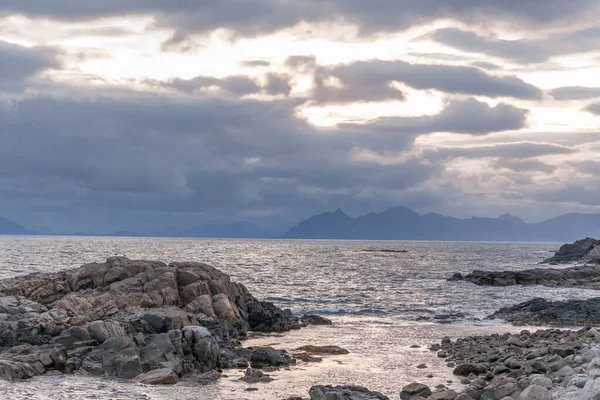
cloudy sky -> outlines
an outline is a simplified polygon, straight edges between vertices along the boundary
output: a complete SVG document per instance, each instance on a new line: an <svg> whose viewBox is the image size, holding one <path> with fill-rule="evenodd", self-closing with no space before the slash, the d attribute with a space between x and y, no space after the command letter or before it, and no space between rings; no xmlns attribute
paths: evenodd
<svg viewBox="0 0 600 400"><path fill-rule="evenodd" d="M531 222L567 212L600 212L600 22L600 0L209 0L132 0L128 1L32 0L0 3L0 214L34 228L99 231L247 220L266 227L283 227L316 213L341 207L352 216L401 204L423 213L434 211L455 216L495 216L510 211Z"/></svg>

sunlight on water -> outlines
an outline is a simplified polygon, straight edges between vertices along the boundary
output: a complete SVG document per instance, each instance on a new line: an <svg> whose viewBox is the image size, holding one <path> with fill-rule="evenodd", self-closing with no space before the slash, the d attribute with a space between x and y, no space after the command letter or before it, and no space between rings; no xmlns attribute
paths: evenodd
<svg viewBox="0 0 600 400"><path fill-rule="evenodd" d="M591 290L538 287L480 287L464 282L447 282L446 278L457 272L466 273L475 269L496 270L514 270L534 267L557 248L558 244L422 242L238 240L166 239L154 238L22 237L0 236L0 278L40 271L55 271L76 267L87 262L101 262L111 255L124 255L133 259L156 259L166 261L196 261L209 263L231 275L233 280L244 283L254 295L299 313L320 313L334 320L333 327L311 327L281 335L257 336L247 341L245 345L272 345L277 348L293 349L306 344L341 346L351 351L349 355L328 357L321 363L303 364L273 373L274 382L254 386L258 392L245 391L252 386L236 381L244 372L231 369L219 382L203 386L184 381L173 387L149 387L132 383L79 377L41 377L25 383L0 383L0 398L29 399L63 398L126 399L198 399L282 399L293 395L306 397L310 386L317 384L360 384L396 398L401 387L415 379L434 386L441 383L456 388L460 386L442 360L426 349L427 344L438 342L446 335L456 337L491 332L520 330L497 321L479 320L499 308L535 297L558 299L594 297L598 292ZM368 249L408 250L404 253L363 252ZM427 369L415 369L420 363L426 363Z"/></svg>

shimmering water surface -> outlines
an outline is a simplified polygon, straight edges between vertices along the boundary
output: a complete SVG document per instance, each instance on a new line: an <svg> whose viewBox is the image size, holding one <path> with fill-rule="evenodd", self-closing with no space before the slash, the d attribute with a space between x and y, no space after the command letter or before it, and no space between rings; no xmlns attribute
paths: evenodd
<svg viewBox="0 0 600 400"><path fill-rule="evenodd" d="M441 383L457 388L449 369L425 347L447 335L452 337L519 330L501 322L481 319L499 308L535 297L562 299L595 297L599 292L590 290L535 287L512 287L502 288L480 287L462 282L447 282L446 278L457 272L467 273L475 269L496 270L514 270L534 267L560 245L549 243L468 243L464 242L239 240L139 238L0 236L0 278L40 271L54 271L76 267L87 262L99 262L113 255L124 255L133 259L155 259L165 261L198 261L208 263L231 275L232 279L245 284L255 296L300 313L319 313L333 319L334 327L311 327L281 335L257 336L247 341L245 345L272 345L277 348L291 349L307 344L341 346L351 351L350 355L329 357L319 364L305 364L273 373L274 381L268 384L250 385L236 381L244 372L235 370L227 371L229 376L209 385L182 382L174 387L150 387L127 382L79 377L43 377L22 383L0 382L0 398L29 399L117 398L184 399L283 399L293 395L307 396L308 389L315 384L358 384L381 391L395 399L401 387L415 379L434 386ZM406 253L364 252L373 249L406 250ZM427 369L415 369L420 362L428 365ZM423 347L410 348L414 343Z"/></svg>

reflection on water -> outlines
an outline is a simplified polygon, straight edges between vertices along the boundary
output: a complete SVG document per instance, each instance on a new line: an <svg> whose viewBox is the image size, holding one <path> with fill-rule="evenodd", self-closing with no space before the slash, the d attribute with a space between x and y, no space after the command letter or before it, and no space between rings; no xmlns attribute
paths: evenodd
<svg viewBox="0 0 600 400"><path fill-rule="evenodd" d="M112 255L168 261L199 261L211 264L230 274L234 280L245 284L253 294L299 312L318 312L332 318L335 324L331 327L311 327L281 335L252 338L245 345L273 345L278 348L292 349L306 344L343 346L352 352L348 355L327 357L322 363L301 364L272 374L274 381L267 384L250 385L236 381L244 372L233 370L216 383L203 386L184 382L169 388L79 377L57 378L45 377L19 384L0 382L0 398L31 399L113 398L190 399L281 399L294 395L306 397L309 387L315 384L361 384L396 398L402 386L414 380L436 385L441 383L455 388L459 386L442 360L426 349L427 345L438 341L445 335L457 337L494 331L519 331L498 321L478 320L499 308L535 297L557 299L593 297L596 291L537 287L517 287L499 288L479 287L463 282L446 282L446 278L455 272L467 273L474 269L501 270L532 268L558 246L557 244L417 242L229 240L134 238L30 237L0 237L0 278L40 271L52 271L76 267L86 262L102 261ZM370 248L408 251L404 253L360 251ZM428 369L415 369L420 363L426 363ZM250 387L259 388L256 392L245 391Z"/></svg>

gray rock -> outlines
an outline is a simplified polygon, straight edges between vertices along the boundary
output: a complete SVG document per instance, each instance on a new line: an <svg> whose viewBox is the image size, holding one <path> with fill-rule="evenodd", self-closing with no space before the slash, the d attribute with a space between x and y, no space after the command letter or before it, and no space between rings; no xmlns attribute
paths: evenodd
<svg viewBox="0 0 600 400"><path fill-rule="evenodd" d="M312 386L309 392L310 398L312 400L386 400L390 399L378 392L373 392L363 387L357 386Z"/></svg>
<svg viewBox="0 0 600 400"><path fill-rule="evenodd" d="M139 382L145 384L154 385L165 384L174 384L178 382L178 376L169 368L160 368L162 369L157 369L138 375L135 379Z"/></svg>
<svg viewBox="0 0 600 400"><path fill-rule="evenodd" d="M400 400L409 400L414 399L420 396L421 397L428 398L432 393L431 389L426 385L414 382L410 384L403 387L400 393Z"/></svg>
<svg viewBox="0 0 600 400"><path fill-rule="evenodd" d="M535 385L532 385L528 387L519 395L518 400L552 400L552 396L550 392L544 387Z"/></svg>
<svg viewBox="0 0 600 400"><path fill-rule="evenodd" d="M120 378L127 379L132 379L143 373L138 352L134 348L130 348L122 351L116 354L115 361L116 376Z"/></svg>

